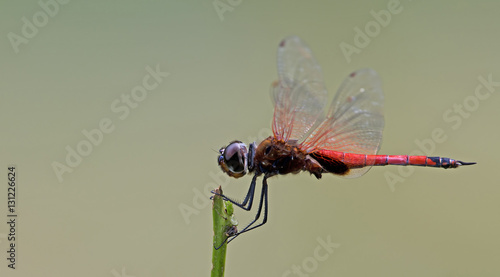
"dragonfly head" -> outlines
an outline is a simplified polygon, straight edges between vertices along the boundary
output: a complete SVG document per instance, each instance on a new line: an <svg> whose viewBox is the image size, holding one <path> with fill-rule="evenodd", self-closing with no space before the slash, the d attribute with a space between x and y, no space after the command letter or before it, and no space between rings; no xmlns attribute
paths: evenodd
<svg viewBox="0 0 500 277"><path fill-rule="evenodd" d="M233 141L227 147L222 147L219 151L218 163L222 170L227 174L232 177L237 178L244 176L248 171L248 151L246 145L240 141Z"/></svg>

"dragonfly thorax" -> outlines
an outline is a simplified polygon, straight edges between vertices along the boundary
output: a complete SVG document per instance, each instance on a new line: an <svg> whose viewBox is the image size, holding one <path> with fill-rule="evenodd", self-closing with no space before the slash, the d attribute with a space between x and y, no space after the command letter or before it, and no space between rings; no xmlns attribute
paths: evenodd
<svg viewBox="0 0 500 277"><path fill-rule="evenodd" d="M279 140L273 137L269 137L258 145L255 151L255 155L254 160L256 171L270 176L280 174L297 173L305 169L307 157L307 153L299 148L296 141L286 141Z"/></svg>

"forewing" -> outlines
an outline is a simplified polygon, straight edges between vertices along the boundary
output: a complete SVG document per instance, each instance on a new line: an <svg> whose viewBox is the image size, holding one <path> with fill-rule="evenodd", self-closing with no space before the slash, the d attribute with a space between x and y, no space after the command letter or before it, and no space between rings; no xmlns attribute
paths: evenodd
<svg viewBox="0 0 500 277"><path fill-rule="evenodd" d="M327 93L324 84L321 69L313 56L311 51L301 39L295 36L284 38L278 48L278 63L277 61L279 80L273 84L272 93L275 108L272 127L275 138L286 141L292 139L300 141L324 116L325 102Z"/></svg>
<svg viewBox="0 0 500 277"><path fill-rule="evenodd" d="M321 123L302 144L301 148L309 152L319 149L331 150L348 153L368 154L373 155L378 152L381 141L384 124L383 109L383 95L380 78L374 70L370 69L362 69L350 74L344 81L338 91L332 103L327 116ZM347 177L356 177L360 176L369 170L370 166L362 168L351 169Z"/></svg>

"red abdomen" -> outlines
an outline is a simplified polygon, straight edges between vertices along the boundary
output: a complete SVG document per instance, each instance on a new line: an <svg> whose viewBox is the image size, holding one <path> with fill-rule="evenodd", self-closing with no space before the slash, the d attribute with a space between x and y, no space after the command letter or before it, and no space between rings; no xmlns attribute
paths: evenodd
<svg viewBox="0 0 500 277"><path fill-rule="evenodd" d="M455 168L461 165L465 165L476 164L474 163L467 163L448 158L442 157L415 156L401 155L371 155L347 153L329 150L320 150L309 154L314 158L324 167L325 170L333 173L342 174L352 168L359 168L369 166L401 165L423 166L430 167Z"/></svg>

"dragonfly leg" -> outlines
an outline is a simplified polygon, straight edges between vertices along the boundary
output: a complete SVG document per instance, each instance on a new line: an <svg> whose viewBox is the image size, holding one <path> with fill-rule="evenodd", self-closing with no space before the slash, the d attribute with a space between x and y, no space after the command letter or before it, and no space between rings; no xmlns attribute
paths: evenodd
<svg viewBox="0 0 500 277"><path fill-rule="evenodd" d="M213 247L217 250L225 243L229 243L230 242L243 233L247 232L263 225L267 222L268 212L268 191L267 176L264 176L263 180L263 184L261 194L258 210L254 219L244 228L239 232L231 234L234 236L228 236L221 245ZM253 178L247 195L242 203L233 200L223 195L221 195L225 200L229 201L234 204L243 209L247 210L247 211L251 209L254 197L255 185L256 187L257 174ZM264 207L264 214L263 221L257 225L252 226L260 217L262 210L263 205ZM246 208L245 206L248 201L248 205Z"/></svg>
<svg viewBox="0 0 500 277"><path fill-rule="evenodd" d="M254 219L243 229L237 233L228 240L228 243L235 239L235 238L243 233L247 232L263 225L267 222L268 214L268 191L267 178L265 175L263 179L263 184L261 194L261 196L257 213ZM263 205L264 207L264 212L263 221L257 225L253 226L252 226L259 218L261 214Z"/></svg>
<svg viewBox="0 0 500 277"><path fill-rule="evenodd" d="M256 184L256 181L258 176L256 173L253 178L248 191L243 202L239 203L241 202L232 199L224 195L218 194L213 191L211 192L218 195L222 197L226 201L228 201L241 208L248 211L251 209L253 202ZM247 205L248 202L248 207Z"/></svg>

